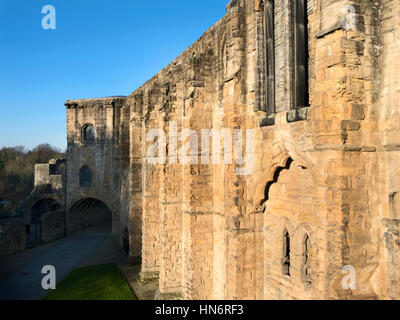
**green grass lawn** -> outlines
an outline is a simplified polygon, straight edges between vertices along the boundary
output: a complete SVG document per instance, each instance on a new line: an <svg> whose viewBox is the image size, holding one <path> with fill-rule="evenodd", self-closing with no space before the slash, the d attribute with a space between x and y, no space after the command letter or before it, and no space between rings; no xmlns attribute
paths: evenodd
<svg viewBox="0 0 400 320"><path fill-rule="evenodd" d="M79 268L74 270L63 279L57 286L55 290L51 290L44 298L46 300L135 300L136 298L125 279L118 268L115 264L104 264L106 265L101 265Z"/></svg>

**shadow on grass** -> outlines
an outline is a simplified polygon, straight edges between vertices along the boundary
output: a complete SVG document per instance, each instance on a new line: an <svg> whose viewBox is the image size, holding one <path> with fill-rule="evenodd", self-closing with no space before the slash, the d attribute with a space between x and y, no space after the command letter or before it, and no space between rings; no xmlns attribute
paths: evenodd
<svg viewBox="0 0 400 320"><path fill-rule="evenodd" d="M102 265L92 266L75 269L62 280L57 286L55 290L51 290L44 298L44 300L136 300L136 298L118 267L114 264L106 264Z"/></svg>

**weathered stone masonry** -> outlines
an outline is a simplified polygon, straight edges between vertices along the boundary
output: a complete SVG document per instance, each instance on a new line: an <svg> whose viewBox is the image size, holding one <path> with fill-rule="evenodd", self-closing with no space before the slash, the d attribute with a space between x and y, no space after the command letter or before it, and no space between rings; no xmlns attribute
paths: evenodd
<svg viewBox="0 0 400 320"><path fill-rule="evenodd" d="M35 164L34 183L34 188L29 196L16 208L15 213L11 216L0 216L0 256L14 253L25 249L42 242L50 242L62 237L65 235L65 220L66 216L65 205L65 159L51 159L48 164Z"/></svg>
<svg viewBox="0 0 400 320"><path fill-rule="evenodd" d="M67 101L68 150L67 195L67 223L72 219L68 210L81 198L95 198L105 203L113 212L113 233L122 239L128 230L131 259L142 259L141 279L159 281L158 299L178 296L188 299L329 299L358 298L400 299L399 218L400 167L398 107L400 91L398 72L400 65L400 2L385 0L310 0L306 1L234 0L227 5L226 15L174 61L128 97ZM178 132L192 128L200 135L200 129L255 129L254 171L249 175L236 175L237 164L160 164L150 164L145 157L150 143L144 138L149 130L158 128L167 133L175 121ZM357 289L345 290L342 286L342 268L347 265L355 266ZM83 166L90 168L93 178L91 187L79 187L79 173ZM354 7L355 27L347 29L343 21ZM94 141L85 139L88 125L94 128ZM173 146L168 141L167 156ZM74 222L67 226L74 230Z"/></svg>

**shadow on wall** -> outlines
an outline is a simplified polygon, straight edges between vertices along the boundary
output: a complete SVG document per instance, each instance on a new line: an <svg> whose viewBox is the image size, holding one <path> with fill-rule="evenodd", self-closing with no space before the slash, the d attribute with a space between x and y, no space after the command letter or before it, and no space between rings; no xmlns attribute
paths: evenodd
<svg viewBox="0 0 400 320"><path fill-rule="evenodd" d="M122 236L123 244L123 248L125 252L129 255L129 233L127 228L125 228Z"/></svg>
<svg viewBox="0 0 400 320"><path fill-rule="evenodd" d="M101 226L107 229L111 234L112 224L112 213L109 207L101 201L97 199L93 198L85 198L76 202L71 208L68 213L69 219L69 224L68 233L73 233L89 228L97 226Z"/></svg>

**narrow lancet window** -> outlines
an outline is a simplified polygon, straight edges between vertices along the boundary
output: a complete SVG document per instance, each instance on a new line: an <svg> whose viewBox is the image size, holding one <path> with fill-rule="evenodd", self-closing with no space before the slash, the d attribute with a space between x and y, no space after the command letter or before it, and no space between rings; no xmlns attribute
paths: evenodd
<svg viewBox="0 0 400 320"><path fill-rule="evenodd" d="M266 63L265 69L266 68L265 90L266 98L266 110L269 115L275 113L275 51L274 30L275 32L274 23L274 0L264 0L264 21L265 43L265 51L266 55L265 59Z"/></svg>
<svg viewBox="0 0 400 320"><path fill-rule="evenodd" d="M308 25L307 4L307 0L296 0L295 11L295 44L296 42L295 51L295 93L296 91L295 104L296 108L300 108L309 106L308 67L308 61L309 57L308 50Z"/></svg>
<svg viewBox="0 0 400 320"><path fill-rule="evenodd" d="M286 275L290 276L290 237L288 232L286 231L284 232L283 241L283 259L282 263L283 267L283 274Z"/></svg>
<svg viewBox="0 0 400 320"><path fill-rule="evenodd" d="M310 239L308 235L305 235L303 245L303 265L302 270L303 280L307 285L311 285L311 273L310 256L310 252L311 244Z"/></svg>

